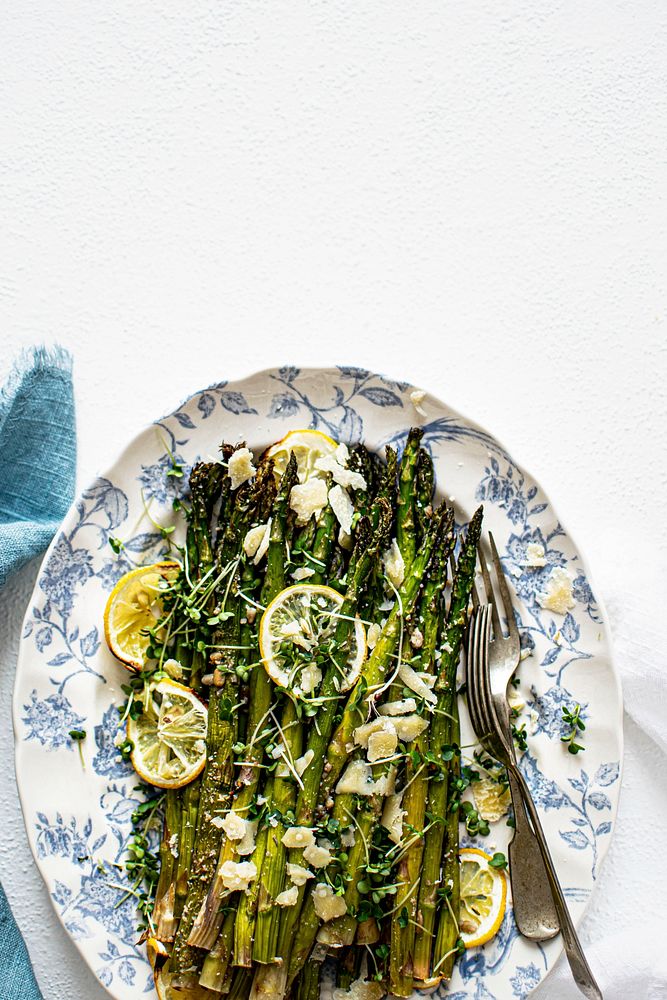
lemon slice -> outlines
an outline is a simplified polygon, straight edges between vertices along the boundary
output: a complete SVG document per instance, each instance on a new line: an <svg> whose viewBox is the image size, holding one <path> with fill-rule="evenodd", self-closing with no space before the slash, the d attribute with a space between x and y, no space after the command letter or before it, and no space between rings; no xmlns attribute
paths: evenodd
<svg viewBox="0 0 667 1000"><path fill-rule="evenodd" d="M180 570L180 565L175 562L162 562L132 570L121 577L109 596L104 613L104 628L106 641L112 653L131 670L143 669L147 649L151 642L148 630L154 628L162 612L162 594L169 583L174 581Z"/></svg>
<svg viewBox="0 0 667 1000"><path fill-rule="evenodd" d="M489 866L491 856L476 848L463 848L460 853L460 904L459 931L466 948L476 947L485 943L495 936L501 925L506 908L507 878L504 871Z"/></svg>
<svg viewBox="0 0 667 1000"><path fill-rule="evenodd" d="M333 659L338 669L338 690L345 691L352 687L358 677L366 655L366 639L364 626L359 619L355 619L351 647L346 660L340 651L332 654L330 649L339 619L343 598L338 592L328 586L309 584L298 584L282 590L265 610L260 623L259 636L260 656L269 675L274 682L298 697L312 697Z"/></svg>
<svg viewBox="0 0 667 1000"><path fill-rule="evenodd" d="M190 688L168 679L146 686L143 702L144 709L137 719L128 718L127 735L134 745L131 757L135 770L143 780L157 787L174 789L182 787L199 775L204 767L206 758L207 708Z"/></svg>
<svg viewBox="0 0 667 1000"><path fill-rule="evenodd" d="M268 449L263 457L273 459L274 465L274 474L279 478L284 474L291 454L295 454L297 461L299 482L303 483L314 474L319 475L315 469L315 464L318 458L333 455L338 447L338 442L320 431L311 429L304 429L291 431L282 439Z"/></svg>

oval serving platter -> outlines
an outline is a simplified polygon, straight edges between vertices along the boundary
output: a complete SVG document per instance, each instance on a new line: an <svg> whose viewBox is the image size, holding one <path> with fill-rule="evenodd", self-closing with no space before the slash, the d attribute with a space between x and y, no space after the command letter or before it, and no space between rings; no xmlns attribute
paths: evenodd
<svg viewBox="0 0 667 1000"><path fill-rule="evenodd" d="M221 382L197 394L134 438L114 465L78 496L44 558L25 619L14 696L17 780L30 844L59 917L92 971L115 1000L156 996L144 946L138 945L134 899L123 897L127 883L122 867L134 809L140 801L133 770L120 759L114 742L126 674L105 647L101 616L109 593L120 576L134 565L157 561L169 548L157 526L177 523L172 503L187 488L187 477L166 476L174 462L188 469L198 458L212 459L222 441L246 441L256 454L291 429L310 425L348 443L361 440L377 451L390 444L402 447L409 426L419 424L435 461L438 484L453 501L459 523L467 520L480 501L485 507L485 530L492 529L516 595L524 658L518 671L529 745L520 762L541 814L565 893L576 921L580 921L610 842L619 793L622 752L622 701L602 609L593 593L584 559L538 484L491 435L429 394L415 394L415 387L358 368L310 369L285 368L260 372L236 383ZM458 963L452 983L431 995L452 1000L507 1000L526 997L552 968L561 951L560 938L539 946L519 936L509 907L498 935L486 946L468 951ZM537 599L554 567L564 567L573 578L574 607L564 616L544 610ZM586 725L584 754L570 755L562 742L562 706L579 702ZM511 832L501 820L478 845L504 851ZM547 563L542 569L525 567L528 544L543 544ZM71 729L86 729L85 770L69 734ZM462 706L463 746L473 737ZM117 538L124 544L118 555L112 546Z"/></svg>

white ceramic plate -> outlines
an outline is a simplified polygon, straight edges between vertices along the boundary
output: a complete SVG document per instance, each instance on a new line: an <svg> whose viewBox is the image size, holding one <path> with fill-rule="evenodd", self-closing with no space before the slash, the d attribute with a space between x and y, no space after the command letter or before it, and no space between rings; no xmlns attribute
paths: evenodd
<svg viewBox="0 0 667 1000"><path fill-rule="evenodd" d="M622 751L621 696L601 609L592 593L584 560L541 489L493 437L428 394L416 411L411 386L356 368L327 370L283 369L258 373L241 382L214 384L138 435L113 466L78 497L46 555L25 620L14 697L17 777L30 844L61 920L95 975L116 1000L155 995L143 947L136 946L136 915L132 899L119 906L123 862L133 809L138 801L134 773L119 759L114 743L124 672L105 647L101 618L110 589L131 564L152 563L164 553L166 544L152 522L173 523L172 502L188 482L166 476L173 458L185 465L216 455L219 442L245 440L256 452L296 427L315 426L346 442L362 440L376 450L389 443L401 445L411 424L420 424L435 461L439 489L454 499L458 521L466 520L481 500L485 506L485 528L492 528L516 591L524 646L531 651L519 670L530 735L522 766L542 815L564 889L576 921L580 920L610 841L619 792ZM485 948L469 951L458 965L452 985L435 993L450 1000L524 998L552 967L561 950L560 938L540 947L519 937L509 909L500 932ZM554 567L564 566L574 581L574 607L564 616L542 610L537 599ZM586 723L585 752L573 757L561 742L563 704L582 703ZM543 543L548 560L545 569L526 569L524 552L529 542ZM86 728L85 771L67 733L74 728ZM506 847L509 830L501 820L481 846ZM118 557L108 542L117 536L126 546Z"/></svg>

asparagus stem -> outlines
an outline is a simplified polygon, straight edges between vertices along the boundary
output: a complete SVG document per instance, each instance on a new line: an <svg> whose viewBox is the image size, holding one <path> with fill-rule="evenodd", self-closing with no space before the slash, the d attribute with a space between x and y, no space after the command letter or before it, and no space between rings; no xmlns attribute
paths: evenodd
<svg viewBox="0 0 667 1000"><path fill-rule="evenodd" d="M402 855L396 875L398 888L391 918L390 957L390 987L395 996L410 997L414 990L413 969L413 954L418 898L413 887L419 882L424 846L424 836L415 836L414 831L424 830L428 784L428 778L422 755L428 748L428 731L417 738L413 746L417 756L416 762L410 754L406 764L406 786L401 805L404 812L402 842L409 845ZM453 521L452 528L445 537L437 568L426 583L422 599L420 620L423 633L423 644L420 657L422 670L432 674L435 668L435 657L440 631L441 598L446 583L448 559L454 543Z"/></svg>
<svg viewBox="0 0 667 1000"><path fill-rule="evenodd" d="M246 748L245 757L248 763L242 767L237 781L238 791L232 804L233 810L244 817L254 800L259 786L261 771L259 767L264 752L263 743L257 732L271 708L272 684L261 663L252 669L250 685L250 708L247 727L252 741ZM296 480L296 460L293 455L282 478L274 504L266 573L261 595L261 604L266 605L285 586L285 533L291 488ZM221 904L226 894L221 872L223 865L228 861L234 861L238 856L235 842L225 839L222 843L216 871L206 896L195 918L189 937L189 944L200 948L209 949L213 947L222 925L223 915ZM255 917L248 909L243 896L239 908L241 913L238 933L235 930L235 953L245 957L250 952Z"/></svg>
<svg viewBox="0 0 667 1000"><path fill-rule="evenodd" d="M460 553L452 586L450 605L441 646L440 666L436 685L438 704L429 732L429 751L440 756L444 745L452 743L452 719L456 706L456 674L465 626L467 609L473 582L476 563L476 552L481 532L482 512L481 506L472 518ZM417 922L414 950L414 977L425 982L431 975L431 957L436 925L437 891L441 881L440 877L448 796L448 769L443 766L443 781L430 780L427 813L432 819L432 824L426 834L418 899ZM458 897L450 900L452 909L457 913Z"/></svg>
<svg viewBox="0 0 667 1000"><path fill-rule="evenodd" d="M399 471L398 507L397 514L396 532L397 542L405 563L406 568L410 566L417 549L415 504L416 484L415 480L420 456L419 443L423 433L420 429L412 428L409 433L401 460Z"/></svg>

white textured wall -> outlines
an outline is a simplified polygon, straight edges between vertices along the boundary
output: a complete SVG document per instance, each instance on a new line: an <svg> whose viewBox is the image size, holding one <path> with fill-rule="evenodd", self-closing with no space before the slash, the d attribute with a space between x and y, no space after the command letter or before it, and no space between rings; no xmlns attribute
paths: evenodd
<svg viewBox="0 0 667 1000"><path fill-rule="evenodd" d="M376 368L428 387L493 430L543 483L586 552L603 591L646 590L667 550L662 518L666 481L665 305L667 252L667 7L662 0L483 0L311 2L244 0L136 2L25 0L0 10L0 368L5 369L20 345L57 338L75 352L82 483L103 467L135 430L201 385L282 361L312 365L345 362ZM27 854L12 779L8 703L20 616L37 568L31 566L0 596L1 740L7 766L0 781L3 822L0 874L26 935L47 1000L70 996L103 998L59 928ZM599 931L610 913L629 922L634 914L622 883L623 854L637 826L627 810L587 930ZM636 787L651 751L631 724L625 793L634 813L648 807L648 796ZM666 824L667 802L655 792L652 807ZM629 540L634 557L620 563Z"/></svg>

